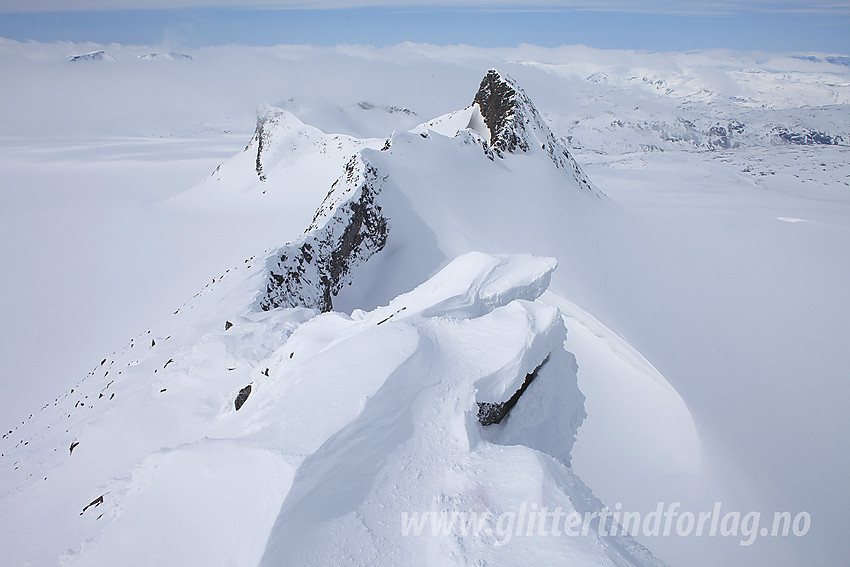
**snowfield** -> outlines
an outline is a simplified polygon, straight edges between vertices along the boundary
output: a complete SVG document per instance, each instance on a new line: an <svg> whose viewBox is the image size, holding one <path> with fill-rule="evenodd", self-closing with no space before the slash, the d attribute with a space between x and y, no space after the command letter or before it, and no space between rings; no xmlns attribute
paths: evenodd
<svg viewBox="0 0 850 567"><path fill-rule="evenodd" d="M207 48L185 53L149 47L0 42L0 64L10 88L0 92L0 144L4 389L0 412L0 546L9 565L337 565L522 565L758 565L841 564L850 553L843 528L850 472L848 350L850 255L850 69L839 56L719 52L655 53L592 50L584 47L487 49L458 46ZM607 508L648 514L662 501L697 515L721 502L724 511L759 512L768 529L774 512L809 513L812 526L804 536L754 538L598 534L599 519L582 536L522 535L506 538L499 519L526 510L587 514ZM481 530L451 529L411 536L411 513L484 517Z"/></svg>

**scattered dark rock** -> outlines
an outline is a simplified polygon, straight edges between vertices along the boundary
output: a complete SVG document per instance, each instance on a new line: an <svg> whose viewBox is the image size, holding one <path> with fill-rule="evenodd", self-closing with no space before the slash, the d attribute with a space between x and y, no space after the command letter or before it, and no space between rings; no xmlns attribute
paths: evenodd
<svg viewBox="0 0 850 567"><path fill-rule="evenodd" d="M169 359L164 365L163 368L167 367L169 364L174 362L174 360L173 359Z"/></svg>
<svg viewBox="0 0 850 567"><path fill-rule="evenodd" d="M772 134L783 142L798 145L837 145L843 143L843 138L839 135L833 136L824 132L808 129L797 132L792 131L784 127L777 127L773 129Z"/></svg>
<svg viewBox="0 0 850 567"><path fill-rule="evenodd" d="M730 121L727 127L730 133L741 134L745 131L745 124L742 123L736 120Z"/></svg>
<svg viewBox="0 0 850 567"><path fill-rule="evenodd" d="M69 453L69 455L73 453L73 451L79 444L80 443L75 441L70 444Z"/></svg>
<svg viewBox="0 0 850 567"><path fill-rule="evenodd" d="M252 386L250 384L240 390L235 400L235 410L238 411L243 405L248 398L252 390Z"/></svg>
<svg viewBox="0 0 850 567"><path fill-rule="evenodd" d="M267 368L261 373L268 377L269 375L269 368Z"/></svg>
<svg viewBox="0 0 850 567"><path fill-rule="evenodd" d="M711 127L708 134L709 138L708 144L713 149L727 149L731 148L732 142L731 144L730 134L728 133L726 128L718 124Z"/></svg>
<svg viewBox="0 0 850 567"><path fill-rule="evenodd" d="M233 325L230 321L226 321L225 324L225 331L229 330L229 328L233 327Z"/></svg>
<svg viewBox="0 0 850 567"><path fill-rule="evenodd" d="M162 388L160 391L160 393L166 392L167 390L167 388Z"/></svg>
<svg viewBox="0 0 850 567"><path fill-rule="evenodd" d="M499 423L506 417L522 395L537 376L540 370L549 361L549 355L531 373L527 375L522 385L507 401L499 403L483 402L478 402L478 412L477 417L482 426L486 426Z"/></svg>

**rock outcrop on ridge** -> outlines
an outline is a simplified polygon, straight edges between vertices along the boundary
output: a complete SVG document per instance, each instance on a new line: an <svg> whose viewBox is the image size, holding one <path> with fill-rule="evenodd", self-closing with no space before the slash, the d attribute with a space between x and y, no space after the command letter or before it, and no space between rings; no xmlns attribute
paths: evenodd
<svg viewBox="0 0 850 567"><path fill-rule="evenodd" d="M380 194L386 178L361 149L347 162L342 176L335 181L308 228L302 237L278 250L268 263L269 279L259 305L265 310L283 306L316 308L324 312L333 310L333 297L350 281L352 271L386 246L391 224L380 205ZM577 186L596 196L603 195L586 177L561 140L555 137L529 98L512 78L492 68L485 76L470 108L474 111L476 105L490 134L489 140L481 140L478 133L469 133L471 122L463 132L480 140L489 156L504 159L507 154L519 154L545 151L557 169L570 176ZM267 108L258 119L257 128L249 148L256 142L256 175L264 182L264 149L274 132L280 112ZM384 150L391 148L395 135L387 141Z"/></svg>

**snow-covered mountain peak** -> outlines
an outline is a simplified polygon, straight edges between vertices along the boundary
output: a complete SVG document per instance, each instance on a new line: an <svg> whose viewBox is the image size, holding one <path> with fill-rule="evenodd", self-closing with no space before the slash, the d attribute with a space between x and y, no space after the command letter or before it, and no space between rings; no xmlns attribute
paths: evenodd
<svg viewBox="0 0 850 567"><path fill-rule="evenodd" d="M104 50L98 50L82 54L68 56L68 61L72 62L95 61L115 61L114 57L110 55Z"/></svg>
<svg viewBox="0 0 850 567"><path fill-rule="evenodd" d="M495 69L490 69L482 80L474 101L490 133L489 144L493 151L501 158L505 152L511 153L535 151L537 147L548 154L557 167L571 173L581 187L601 196L599 190L592 185L569 152L563 141L555 137L524 90L509 76Z"/></svg>
<svg viewBox="0 0 850 567"><path fill-rule="evenodd" d="M244 150L250 153L256 152L255 170L260 181L267 181L264 162L279 162L288 153L292 153L310 144L317 145L320 152L323 152L325 134L316 128L305 124L289 111L275 106L266 104L259 107L257 113L257 122L254 135Z"/></svg>
<svg viewBox="0 0 850 567"><path fill-rule="evenodd" d="M163 53L155 52L144 54L138 56L139 59L149 61L161 59L170 60L174 60L189 61L193 60L192 55L172 51Z"/></svg>
<svg viewBox="0 0 850 567"><path fill-rule="evenodd" d="M345 145L352 153L338 177L331 185L303 236L269 255L269 282L259 304L264 308L305 306L327 312L336 308L332 299L353 283L353 272L392 241L396 247L424 246L431 222L422 218L422 210L400 205L400 200L430 196L432 203L441 201L446 204L440 216L467 215L466 223L481 216L480 209L462 213L454 197L465 192L470 200L481 180L491 178L491 188L526 185L534 177L541 178L537 185L563 191L564 181L580 192L598 197L604 195L587 179L561 140L555 137L524 91L511 79L492 69L484 78L472 106L443 115L408 132L395 132L377 151L373 142L360 149L355 139ZM256 153L255 174L265 183L267 169L277 160L289 160L304 149L299 139L313 140L327 135L304 124L284 109L266 107L259 113L256 132L245 152ZM356 289L389 288L381 298L370 292L372 306L388 300L416 282L397 277L396 273L363 276ZM526 189L530 214L547 198L545 190L535 200L532 189ZM538 158L513 160L508 172L500 162L515 153ZM445 261L455 255L430 249L422 254ZM482 160L479 151L466 151L470 145L482 147L489 160ZM453 161L464 176L452 174L447 160ZM412 172L419 172L416 182L400 181ZM439 265L432 265L420 275L432 275ZM475 186L463 181L467 175L478 180ZM360 300L349 303L350 307L362 308ZM391 235L393 225L399 227L400 234ZM387 287L376 280L395 282ZM409 259L404 264L417 263L421 259ZM491 219L482 221L482 226L493 224ZM387 186L393 195L382 195ZM491 201L493 194L480 196ZM411 229L421 225L422 231Z"/></svg>

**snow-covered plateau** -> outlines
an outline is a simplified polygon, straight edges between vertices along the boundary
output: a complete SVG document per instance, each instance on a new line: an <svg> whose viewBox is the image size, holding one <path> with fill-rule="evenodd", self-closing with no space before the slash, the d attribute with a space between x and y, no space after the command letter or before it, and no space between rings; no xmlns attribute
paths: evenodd
<svg viewBox="0 0 850 567"><path fill-rule="evenodd" d="M842 565L850 559L845 518L850 505L850 331L850 64L842 55L713 52L663 53L524 46L495 49L430 45L176 49L165 47L0 41L0 191L3 395L0 399L0 544L3 565L476 565L755 566ZM619 530L628 511L646 519L675 503L671 533ZM711 511L725 523L712 534L676 528ZM799 521L787 536L770 534L775 512ZM588 519L576 534L546 523L558 517Z"/></svg>

